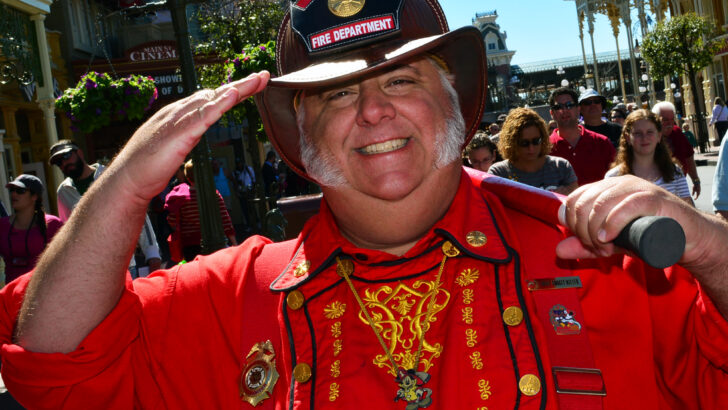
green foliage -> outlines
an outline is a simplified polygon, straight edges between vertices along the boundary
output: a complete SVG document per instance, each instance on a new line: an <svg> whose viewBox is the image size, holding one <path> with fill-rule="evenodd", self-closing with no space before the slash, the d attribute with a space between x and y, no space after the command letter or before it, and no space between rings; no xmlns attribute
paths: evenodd
<svg viewBox="0 0 728 410"><path fill-rule="evenodd" d="M275 72L275 44L272 40L266 43L256 46L249 45L245 47L242 53L233 55L231 59L226 60L224 65L225 83L232 82L244 78L253 73L265 70L271 72ZM241 123L247 117L248 113L257 113L254 101L252 96L236 106L227 113L226 120Z"/></svg>
<svg viewBox="0 0 728 410"><path fill-rule="evenodd" d="M245 77L251 73L265 69L275 74L275 40L279 26L284 17L288 0L213 0L202 3L197 18L205 38L195 46L195 53L218 58L216 62L198 68L198 76L201 86L208 88L214 88L231 81ZM266 137L262 127L258 128L260 121L253 99L250 98L227 113L220 122L224 124L228 122L241 123L247 118L252 128L257 130L257 138L264 141Z"/></svg>
<svg viewBox="0 0 728 410"><path fill-rule="evenodd" d="M67 89L56 101L55 105L58 110L63 111L73 124L71 129L85 133L89 133L109 125L111 121L122 120L140 120L151 105L158 98L158 93L152 78L139 75L134 75L118 80L114 80L106 73L89 72L81 78L76 87Z"/></svg>
<svg viewBox="0 0 728 410"><path fill-rule="evenodd" d="M715 25L710 21L693 13L688 13L660 22L653 31L650 32L644 37L640 52L650 65L653 75L659 77L687 73L694 73L711 63L714 56L723 45L723 41L716 40L717 33Z"/></svg>
<svg viewBox="0 0 728 410"><path fill-rule="evenodd" d="M213 0L202 3L197 18L205 38L195 46L196 54L208 55L218 57L220 62L227 60L232 60L239 54L251 46L260 44L265 45L276 38L278 28L285 13L284 5L288 1L262 0ZM198 77L203 87L214 88L226 82L227 71L222 63L213 63L199 68Z"/></svg>

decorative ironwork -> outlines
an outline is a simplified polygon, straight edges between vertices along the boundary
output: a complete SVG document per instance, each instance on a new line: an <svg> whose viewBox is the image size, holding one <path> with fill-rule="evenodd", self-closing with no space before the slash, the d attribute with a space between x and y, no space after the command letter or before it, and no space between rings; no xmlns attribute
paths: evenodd
<svg viewBox="0 0 728 410"><path fill-rule="evenodd" d="M7 84L14 80L23 85L29 85L36 80L43 87L39 56L37 48L37 38L34 24L28 15L6 5L0 3L0 84Z"/></svg>

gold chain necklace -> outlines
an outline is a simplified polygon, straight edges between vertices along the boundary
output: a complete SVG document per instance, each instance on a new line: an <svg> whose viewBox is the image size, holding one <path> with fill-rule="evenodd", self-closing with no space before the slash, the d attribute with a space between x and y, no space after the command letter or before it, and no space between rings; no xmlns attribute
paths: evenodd
<svg viewBox="0 0 728 410"><path fill-rule="evenodd" d="M430 375L424 371L418 371L425 333L429 330L429 323L434 312L435 300L439 291L441 278L447 259L458 256L461 252L446 240L442 246L443 257L435 280L433 289L429 291L430 297L421 331L419 337L418 346L413 369L405 369L397 364L378 329L351 281L350 276L354 269L352 260L341 261L337 256L337 274L344 278L349 288L356 300L369 325L383 349L395 372L395 380L399 387L394 401L402 399L408 403L407 409L413 408L426 407L432 403L432 389L421 387L430 380Z"/></svg>

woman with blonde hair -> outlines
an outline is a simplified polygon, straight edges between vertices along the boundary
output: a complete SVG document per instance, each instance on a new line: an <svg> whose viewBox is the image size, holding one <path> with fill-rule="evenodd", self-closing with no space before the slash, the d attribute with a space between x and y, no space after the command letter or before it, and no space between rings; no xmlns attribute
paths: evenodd
<svg viewBox="0 0 728 410"><path fill-rule="evenodd" d="M615 161L604 177L612 177L631 174L652 182L683 199L687 203L693 205L686 179L681 169L673 159L669 148L661 137L661 119L649 110L641 109L633 112L626 119L621 136L619 149Z"/></svg>
<svg viewBox="0 0 728 410"><path fill-rule="evenodd" d="M570 163L565 159L548 155L551 149L546 123L535 111L524 108L517 108L510 111L502 127L498 144L499 151L505 159L491 166L488 172L492 174L520 182L525 184L566 195L578 187L576 175Z"/></svg>

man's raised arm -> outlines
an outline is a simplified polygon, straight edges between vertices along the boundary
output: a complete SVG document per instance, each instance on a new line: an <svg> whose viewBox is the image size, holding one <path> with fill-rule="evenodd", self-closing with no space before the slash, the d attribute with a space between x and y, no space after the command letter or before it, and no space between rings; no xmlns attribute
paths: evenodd
<svg viewBox="0 0 728 410"><path fill-rule="evenodd" d="M163 108L138 129L104 174L94 183L73 212L72 216L52 242L39 262L28 287L16 328L16 342L27 350L39 352L72 352L92 329L98 325L114 307L119 299L124 286L126 270L143 223L147 206L152 197L160 192L208 127L220 118L222 114L246 98L262 90L270 77L266 71L214 90L203 90Z"/></svg>

